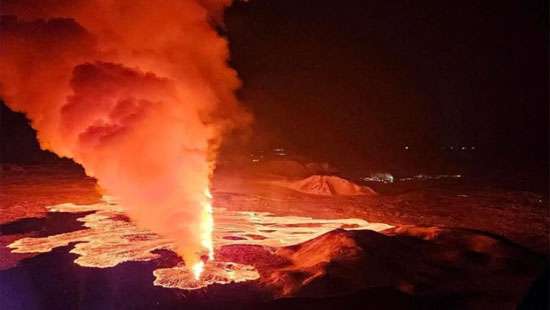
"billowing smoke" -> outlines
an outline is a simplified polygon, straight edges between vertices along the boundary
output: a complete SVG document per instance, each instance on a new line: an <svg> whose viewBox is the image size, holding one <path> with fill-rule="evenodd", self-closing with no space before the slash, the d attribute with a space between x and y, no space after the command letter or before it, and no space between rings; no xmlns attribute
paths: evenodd
<svg viewBox="0 0 550 310"><path fill-rule="evenodd" d="M196 263L204 247L201 243L201 218L204 204L210 202L207 193L217 148L224 133L238 125L249 123L250 117L238 105L234 92L240 85L236 72L226 65L229 57L227 42L216 30L226 6L231 2L227 0L175 0L171 1L129 0L49 0L31 1L3 0L1 6L0 43L0 95L13 110L25 113L38 133L41 147L62 156L71 158L82 165L88 175L95 177L102 188L119 199L134 222L157 233L173 239L187 264Z"/></svg>

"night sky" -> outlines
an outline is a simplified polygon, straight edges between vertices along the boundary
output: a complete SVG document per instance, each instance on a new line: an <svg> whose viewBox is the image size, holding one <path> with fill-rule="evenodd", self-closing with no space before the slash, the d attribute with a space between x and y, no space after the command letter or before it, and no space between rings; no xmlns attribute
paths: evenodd
<svg viewBox="0 0 550 310"><path fill-rule="evenodd" d="M297 148L301 153L323 154L330 158L381 160L405 145L418 149L439 149L443 146L474 146L488 157L497 156L526 161L547 159L548 141L548 89L547 8L544 1L505 1L497 6L488 1L306 1L279 0L238 3L226 13L226 22L232 49L232 62L245 83L240 96L256 115L257 142L265 141Z"/></svg>
<svg viewBox="0 0 550 310"><path fill-rule="evenodd" d="M226 13L226 27L222 32L229 37L232 56L231 64L238 72L244 84L238 95L256 119L249 146L260 148L282 146L313 158L330 160L384 162L400 157L405 144L419 153L438 150L445 146L473 146L487 160L536 163L540 167L547 167L548 153L548 9L545 1L504 1L495 5L490 1L326 1L256 0L236 3ZM20 150L37 146L22 119L7 112L3 106L2 121L2 155L4 162L20 156Z"/></svg>

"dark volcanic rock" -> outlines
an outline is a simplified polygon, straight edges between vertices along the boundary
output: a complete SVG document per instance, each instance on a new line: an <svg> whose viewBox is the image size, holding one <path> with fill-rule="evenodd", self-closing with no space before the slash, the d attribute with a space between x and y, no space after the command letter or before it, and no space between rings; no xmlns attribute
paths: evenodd
<svg viewBox="0 0 550 310"><path fill-rule="evenodd" d="M263 283L275 290L277 296L298 296L311 298L323 296L336 296L377 287L391 288L415 299L419 305L434 307L515 307L526 293L530 284L544 268L544 259L500 237L467 230L455 229L415 227L409 226L390 230L385 234L368 231L353 231L335 230L302 244L277 250L276 255L287 259L287 265L269 267L261 273L270 275L263 278Z"/></svg>

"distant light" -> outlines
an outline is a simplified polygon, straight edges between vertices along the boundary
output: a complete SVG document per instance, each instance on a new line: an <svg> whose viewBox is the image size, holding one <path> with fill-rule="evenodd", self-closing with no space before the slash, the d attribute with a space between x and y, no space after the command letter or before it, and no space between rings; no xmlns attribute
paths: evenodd
<svg viewBox="0 0 550 310"><path fill-rule="evenodd" d="M450 175L445 174L439 175L433 175L420 174L410 177L408 177L400 178L399 181L411 181L418 180L422 181L427 180L450 179L455 178L461 178L464 176L460 174Z"/></svg>
<svg viewBox="0 0 550 310"><path fill-rule="evenodd" d="M409 146L405 146L404 149L407 150L409 149Z"/></svg>
<svg viewBox="0 0 550 310"><path fill-rule="evenodd" d="M475 150L476 148L477 147L473 146L472 145L471 150Z"/></svg>
<svg viewBox="0 0 550 310"><path fill-rule="evenodd" d="M362 178L362 180L366 181L371 182L389 183L393 183L394 181L394 176L389 173L374 173L367 177Z"/></svg>
<svg viewBox="0 0 550 310"><path fill-rule="evenodd" d="M449 147L451 148L449 149L454 150L454 147L452 146Z"/></svg>
<svg viewBox="0 0 550 310"><path fill-rule="evenodd" d="M461 149L463 150L466 150L466 147L464 146L463 145Z"/></svg>

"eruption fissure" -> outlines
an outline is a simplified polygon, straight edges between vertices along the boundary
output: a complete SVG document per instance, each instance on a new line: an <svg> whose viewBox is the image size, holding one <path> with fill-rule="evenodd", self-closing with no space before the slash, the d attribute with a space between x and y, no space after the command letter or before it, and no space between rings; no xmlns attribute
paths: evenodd
<svg viewBox="0 0 550 310"><path fill-rule="evenodd" d="M190 0L158 1L132 0L94 1L86 0L64 1L40 1L40 6L29 0L16 1L4 0L1 7L0 36L3 42L0 46L0 96L11 109L25 113L36 130L41 147L81 164L88 175L95 177L103 190L116 197L131 219L138 225L174 241L178 253L198 278L206 260L214 258L212 239L213 221L209 185L216 156L223 135L238 124L247 124L251 118L240 106L234 94L240 83L235 71L227 65L229 53L226 40L216 31L213 21L220 23L223 10L232 1L222 0Z"/></svg>
<svg viewBox="0 0 550 310"><path fill-rule="evenodd" d="M339 219L319 219L295 216L279 216L266 212L253 212L233 211L222 208L215 208L214 214L217 225L212 237L220 257L215 261L199 261L190 267L179 265L154 270L155 285L172 288L189 289L198 289L216 283L220 284L235 283L259 279L260 275L254 266L228 261L227 251L236 246L258 246L264 248L278 248L297 245L316 238L334 229L383 231L393 226L382 223L370 223L364 220L355 218ZM123 209L119 206L119 202L110 197L105 196L99 203L90 205L77 205L68 203L46 207L51 212L68 212L73 213L92 212L78 219L85 228L75 231L42 237L29 237L17 240L7 246L15 253L45 253L59 247L63 247L73 244L70 252L77 255L75 263L81 266L99 268L113 267L128 261L149 261L162 257L157 251L163 249L176 251L174 242L163 236L159 236L128 221L123 215ZM230 201L240 203L237 198Z"/></svg>

